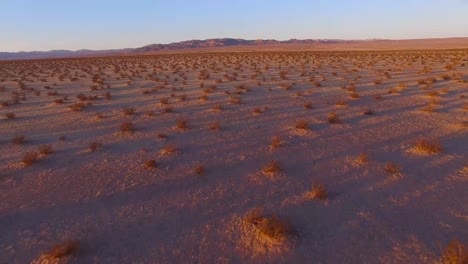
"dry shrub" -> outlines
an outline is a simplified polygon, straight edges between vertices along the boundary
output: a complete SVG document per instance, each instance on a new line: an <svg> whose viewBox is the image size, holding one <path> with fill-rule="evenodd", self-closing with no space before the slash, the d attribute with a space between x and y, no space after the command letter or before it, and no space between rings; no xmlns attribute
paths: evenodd
<svg viewBox="0 0 468 264"><path fill-rule="evenodd" d="M309 125L308 125L307 121L303 120L298 120L297 122L296 120L295 127L297 129L305 130L309 129Z"/></svg>
<svg viewBox="0 0 468 264"><path fill-rule="evenodd" d="M102 143L101 143L97 141L93 141L95 142L91 142L88 147L89 150L93 152L98 150L102 148Z"/></svg>
<svg viewBox="0 0 468 264"><path fill-rule="evenodd" d="M10 112L11 113L5 113L5 117L8 119L13 119L17 116L15 114Z"/></svg>
<svg viewBox="0 0 468 264"><path fill-rule="evenodd" d="M439 142L435 141L431 141L426 139L421 139L417 141L412 149L412 151L418 154L426 155L431 154L436 154L441 152L442 150L442 146Z"/></svg>
<svg viewBox="0 0 468 264"><path fill-rule="evenodd" d="M323 201L327 199L328 195L326 190L323 184L317 183L312 185L312 190L307 193L307 197L311 199L318 199Z"/></svg>
<svg viewBox="0 0 468 264"><path fill-rule="evenodd" d="M33 152L28 152L24 154L21 161L25 166L29 166L36 162L38 159L38 154L39 153L31 151Z"/></svg>
<svg viewBox="0 0 468 264"><path fill-rule="evenodd" d="M20 145L24 143L25 141L25 136L21 135L17 135L19 136L15 136L12 140L12 143Z"/></svg>
<svg viewBox="0 0 468 264"><path fill-rule="evenodd" d="M265 214L261 209L255 209L248 212L247 213L244 218L244 224L251 225L258 234L261 241L272 245L276 245L284 243L294 235L294 231L291 225L286 221L273 214L274 215L269 215Z"/></svg>
<svg viewBox="0 0 468 264"><path fill-rule="evenodd" d="M157 168L157 165L156 160L152 159L148 160L144 162L144 167L151 169L153 168Z"/></svg>
<svg viewBox="0 0 468 264"><path fill-rule="evenodd" d="M328 122L330 123L337 124L335 123L340 123L341 121L340 119L335 112L331 112L327 117Z"/></svg>
<svg viewBox="0 0 468 264"><path fill-rule="evenodd" d="M346 102L342 100L340 100L336 102L335 105L338 106L346 106Z"/></svg>
<svg viewBox="0 0 468 264"><path fill-rule="evenodd" d="M253 114L256 115L262 114L263 112L260 108L256 108L253 110Z"/></svg>
<svg viewBox="0 0 468 264"><path fill-rule="evenodd" d="M48 155L52 153L53 153L53 149L51 145L44 145L40 146L38 150L40 154L44 155Z"/></svg>
<svg viewBox="0 0 468 264"><path fill-rule="evenodd" d="M350 96L352 99L356 99L360 98L359 94L355 92L354 92L350 94Z"/></svg>
<svg viewBox="0 0 468 264"><path fill-rule="evenodd" d="M304 103L303 107L306 109L313 109L312 103L308 102L309 103Z"/></svg>
<svg viewBox="0 0 468 264"><path fill-rule="evenodd" d="M442 264L468 264L468 249L465 245L461 243L456 239L453 239L448 245L443 252L441 259Z"/></svg>
<svg viewBox="0 0 468 264"><path fill-rule="evenodd" d="M177 151L176 147L173 145L171 144L167 144L169 145L165 145L159 152L161 156L168 156L176 153Z"/></svg>
<svg viewBox="0 0 468 264"><path fill-rule="evenodd" d="M131 116L135 114L136 110L134 107L124 107L122 110L122 111L125 117L126 116Z"/></svg>
<svg viewBox="0 0 468 264"><path fill-rule="evenodd" d="M278 136L273 136L271 140L270 149L271 150L275 150L281 147L282 143L282 139Z"/></svg>
<svg viewBox="0 0 468 264"><path fill-rule="evenodd" d="M83 110L86 106L87 105L83 102L79 102L72 104L67 107L72 111L78 112Z"/></svg>
<svg viewBox="0 0 468 264"><path fill-rule="evenodd" d="M212 107L213 112L214 111L221 111L222 109L221 105L218 104Z"/></svg>
<svg viewBox="0 0 468 264"><path fill-rule="evenodd" d="M365 115L372 115L375 113L370 109L367 110L362 113Z"/></svg>
<svg viewBox="0 0 468 264"><path fill-rule="evenodd" d="M178 119L176 123L176 129L180 130L184 130L188 129L187 120L187 118L183 117L182 117Z"/></svg>
<svg viewBox="0 0 468 264"><path fill-rule="evenodd" d="M204 173L205 171L204 167L201 165L197 165L194 169L194 173L198 175L200 175Z"/></svg>
<svg viewBox="0 0 468 264"><path fill-rule="evenodd" d="M43 258L48 259L46 258L53 259L58 259L69 256L78 254L79 244L80 243L76 240L68 240L58 244L54 245L49 251L42 256ZM42 262L45 263L50 263L48 262ZM56 263L54 262L49 262L52 263Z"/></svg>
<svg viewBox="0 0 468 264"><path fill-rule="evenodd" d="M394 173L399 173L401 171L401 167L392 162L387 162L384 168L384 169L387 173L396 174Z"/></svg>
<svg viewBox="0 0 468 264"><path fill-rule="evenodd" d="M220 124L219 121L215 121L209 124L209 129L212 130L220 130L221 126L220 128Z"/></svg>
<svg viewBox="0 0 468 264"><path fill-rule="evenodd" d="M360 165L362 165L368 162L369 158L368 159L368 154L366 153L362 153L358 155L354 160L355 164Z"/></svg>
<svg viewBox="0 0 468 264"><path fill-rule="evenodd" d="M121 122L120 128L120 132L125 133L130 133L134 132L134 124L131 122L123 122L122 124Z"/></svg>
<svg viewBox="0 0 468 264"><path fill-rule="evenodd" d="M158 133L157 137L160 139L167 139L168 137L166 134L162 133Z"/></svg>
<svg viewBox="0 0 468 264"><path fill-rule="evenodd" d="M262 172L267 176L271 176L269 177L275 176L282 172L282 170L279 162L277 161L270 161L268 164L263 167Z"/></svg>

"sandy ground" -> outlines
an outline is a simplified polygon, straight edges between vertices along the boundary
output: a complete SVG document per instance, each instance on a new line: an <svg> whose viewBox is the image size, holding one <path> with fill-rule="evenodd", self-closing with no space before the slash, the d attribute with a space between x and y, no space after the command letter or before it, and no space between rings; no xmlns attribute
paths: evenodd
<svg viewBox="0 0 468 264"><path fill-rule="evenodd" d="M439 262L444 248L453 238L468 244L468 50L450 51L298 52L268 52L146 56L6 62L0 62L0 172L0 263L46 263L51 246L75 239L79 247L73 254L51 260L60 263L432 263ZM247 216L254 208L262 208L265 218L275 215L289 226L280 239L266 237ZM26 152L37 152L43 145L51 145L52 153L39 154L29 166L22 161ZM413 148L421 138L442 148L429 153ZM311 197L312 184L323 184L328 195L322 200ZM271 174L263 170L270 161L278 161L279 169ZM123 122L133 122L134 132L120 132ZM87 106L81 111L73 111L68 107L81 101ZM327 116L336 112L339 122L330 124ZM124 107L135 107L134 115L124 116ZM88 149L92 141L103 145L93 152ZM274 135L281 139L276 148L270 146ZM179 118L186 118L186 128L177 127ZM389 161L397 167L392 173L385 170ZM156 168L144 167L148 160L156 161ZM13 138L23 135L24 143L13 143ZM306 121L306 129L297 129L296 123ZM220 128L210 129L217 120ZM80 92L89 98L77 99Z"/></svg>

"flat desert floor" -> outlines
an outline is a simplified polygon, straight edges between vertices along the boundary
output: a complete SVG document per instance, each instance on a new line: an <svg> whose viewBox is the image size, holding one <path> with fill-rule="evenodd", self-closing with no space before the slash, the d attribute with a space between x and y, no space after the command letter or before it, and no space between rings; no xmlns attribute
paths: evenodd
<svg viewBox="0 0 468 264"><path fill-rule="evenodd" d="M0 62L0 263L443 263L468 241L468 49L453 50L229 52Z"/></svg>

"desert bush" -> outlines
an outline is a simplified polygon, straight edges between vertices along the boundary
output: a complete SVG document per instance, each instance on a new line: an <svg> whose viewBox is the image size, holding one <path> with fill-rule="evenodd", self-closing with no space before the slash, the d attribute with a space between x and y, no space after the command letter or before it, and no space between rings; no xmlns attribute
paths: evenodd
<svg viewBox="0 0 468 264"><path fill-rule="evenodd" d="M194 173L198 175L200 175L204 173L205 171L204 167L201 165L197 165L194 169Z"/></svg>
<svg viewBox="0 0 468 264"><path fill-rule="evenodd" d="M86 104L82 102L79 102L72 104L67 107L72 111L78 112L83 110L86 106Z"/></svg>
<svg viewBox="0 0 468 264"><path fill-rule="evenodd" d="M120 128L120 132L125 133L130 133L134 132L134 124L131 122L123 122L122 124L121 122Z"/></svg>
<svg viewBox="0 0 468 264"><path fill-rule="evenodd" d="M384 168L384 169L386 172L391 173L393 174L398 173L401 171L401 167L392 162L387 162Z"/></svg>
<svg viewBox="0 0 468 264"><path fill-rule="evenodd" d="M421 139L417 141L412 149L415 152L421 154L436 154L441 152L442 150L442 146L439 142L435 141L431 141L426 139Z"/></svg>
<svg viewBox="0 0 468 264"><path fill-rule="evenodd" d="M39 147L38 152L43 155L48 155L52 153L53 153L53 149L51 145L43 145Z"/></svg>
<svg viewBox="0 0 468 264"><path fill-rule="evenodd" d="M153 168L157 168L157 165L156 160L152 159L148 160L144 162L144 167L151 169Z"/></svg>
<svg viewBox="0 0 468 264"><path fill-rule="evenodd" d="M270 149L271 150L275 150L281 147L282 143L282 139L278 136L273 136L271 140Z"/></svg>
<svg viewBox="0 0 468 264"><path fill-rule="evenodd" d="M468 264L468 248L457 240L458 239L453 239L447 246L443 251L443 254L441 258L441 264Z"/></svg>
<svg viewBox="0 0 468 264"><path fill-rule="evenodd" d="M307 121L303 120L298 120L297 122L296 120L295 127L297 129L305 130L309 129L309 125L308 125Z"/></svg>
<svg viewBox="0 0 468 264"><path fill-rule="evenodd" d="M160 152L159 152L161 156L167 156L173 154L174 154L178 151L177 150L175 146L171 144L168 144L166 145L162 148L161 148Z"/></svg>
<svg viewBox="0 0 468 264"><path fill-rule="evenodd" d="M326 200L328 196L327 192L323 184L317 183L312 185L312 190L307 193L307 197L311 199L313 199Z"/></svg>
<svg viewBox="0 0 468 264"><path fill-rule="evenodd" d="M5 117L8 119L12 119L16 118L16 117L15 113L8 112L10 113L5 113Z"/></svg>
<svg viewBox="0 0 468 264"><path fill-rule="evenodd" d="M275 215L268 215L264 214L262 210L256 209L248 212L244 218L244 222L248 224L253 226L262 237L267 238L263 240L276 244L284 242L292 236L294 235L294 231L291 225L286 221L282 219Z"/></svg>
<svg viewBox="0 0 468 264"><path fill-rule="evenodd" d="M17 144L19 145L24 143L25 141L25 136L21 135L17 135L19 136L15 136L12 140L12 143Z"/></svg>
<svg viewBox="0 0 468 264"><path fill-rule="evenodd" d="M184 117L180 117L182 118L177 119L176 124L176 129L180 130L184 130L188 129L187 120L188 119Z"/></svg>
<svg viewBox="0 0 468 264"><path fill-rule="evenodd" d="M313 109L312 103L308 102L306 103L304 103L303 106L305 109Z"/></svg>
<svg viewBox="0 0 468 264"><path fill-rule="evenodd" d="M36 162L38 158L38 153L36 152L31 151L24 154L21 160L21 161L25 166L29 166Z"/></svg>
<svg viewBox="0 0 468 264"><path fill-rule="evenodd" d="M256 115L262 114L263 113L262 109L258 108L254 108L253 110L253 114Z"/></svg>
<svg viewBox="0 0 468 264"><path fill-rule="evenodd" d="M363 114L366 115L372 115L375 113L370 109L368 109L364 111Z"/></svg>
<svg viewBox="0 0 468 264"><path fill-rule="evenodd" d="M63 242L59 244L54 245L44 256L46 258L55 259L55 261L50 260L52 261L40 262L43 263L53 263L57 262L57 259L60 259L67 256L76 255L78 252L79 246L79 242L76 240L68 240Z"/></svg>
<svg viewBox="0 0 468 264"><path fill-rule="evenodd" d="M136 110L134 107L124 107L122 110L122 111L125 117L126 116L131 116L135 114Z"/></svg>
<svg viewBox="0 0 468 264"><path fill-rule="evenodd" d="M337 124L335 123L340 123L341 121L340 119L335 112L331 112L327 117L328 122L330 123Z"/></svg>
<svg viewBox="0 0 468 264"><path fill-rule="evenodd" d="M283 171L282 170L280 164L278 161L272 160L274 161L271 161L263 167L262 171L265 175L270 176L274 176L278 174Z"/></svg>
<svg viewBox="0 0 468 264"><path fill-rule="evenodd" d="M101 143L97 141L93 141L95 142L91 142L88 147L89 150L93 152L98 150L102 148L102 143Z"/></svg>
<svg viewBox="0 0 468 264"><path fill-rule="evenodd" d="M220 128L220 124L219 121L215 121L209 124L209 129L212 130L220 130L221 126Z"/></svg>

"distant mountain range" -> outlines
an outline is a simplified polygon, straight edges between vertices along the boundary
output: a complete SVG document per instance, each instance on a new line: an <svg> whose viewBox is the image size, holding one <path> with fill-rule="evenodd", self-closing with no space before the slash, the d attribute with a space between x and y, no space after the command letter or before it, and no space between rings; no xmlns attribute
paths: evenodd
<svg viewBox="0 0 468 264"><path fill-rule="evenodd" d="M216 48L241 46L252 47L263 47L293 44L298 45L312 45L317 44L321 45L332 44L342 44L350 43L355 44L364 43L368 44L377 43L389 43L396 46L399 43L412 41L416 43L430 42L433 43L445 43L444 41L451 43L462 39L463 47L468 47L468 38L457 38L417 40L350 40L328 39L305 39L301 40L297 39L293 39L281 41L270 39L265 40L261 39L257 40L251 40L228 38L214 38L216 39L196 40L191 40L166 44L152 44L137 48L118 49L110 50L79 50L75 51L65 50L40 51L22 52L0 52L0 60L34 59L51 58L77 57L90 56L115 55L124 55L157 53L163 51L172 51L192 49Z"/></svg>

